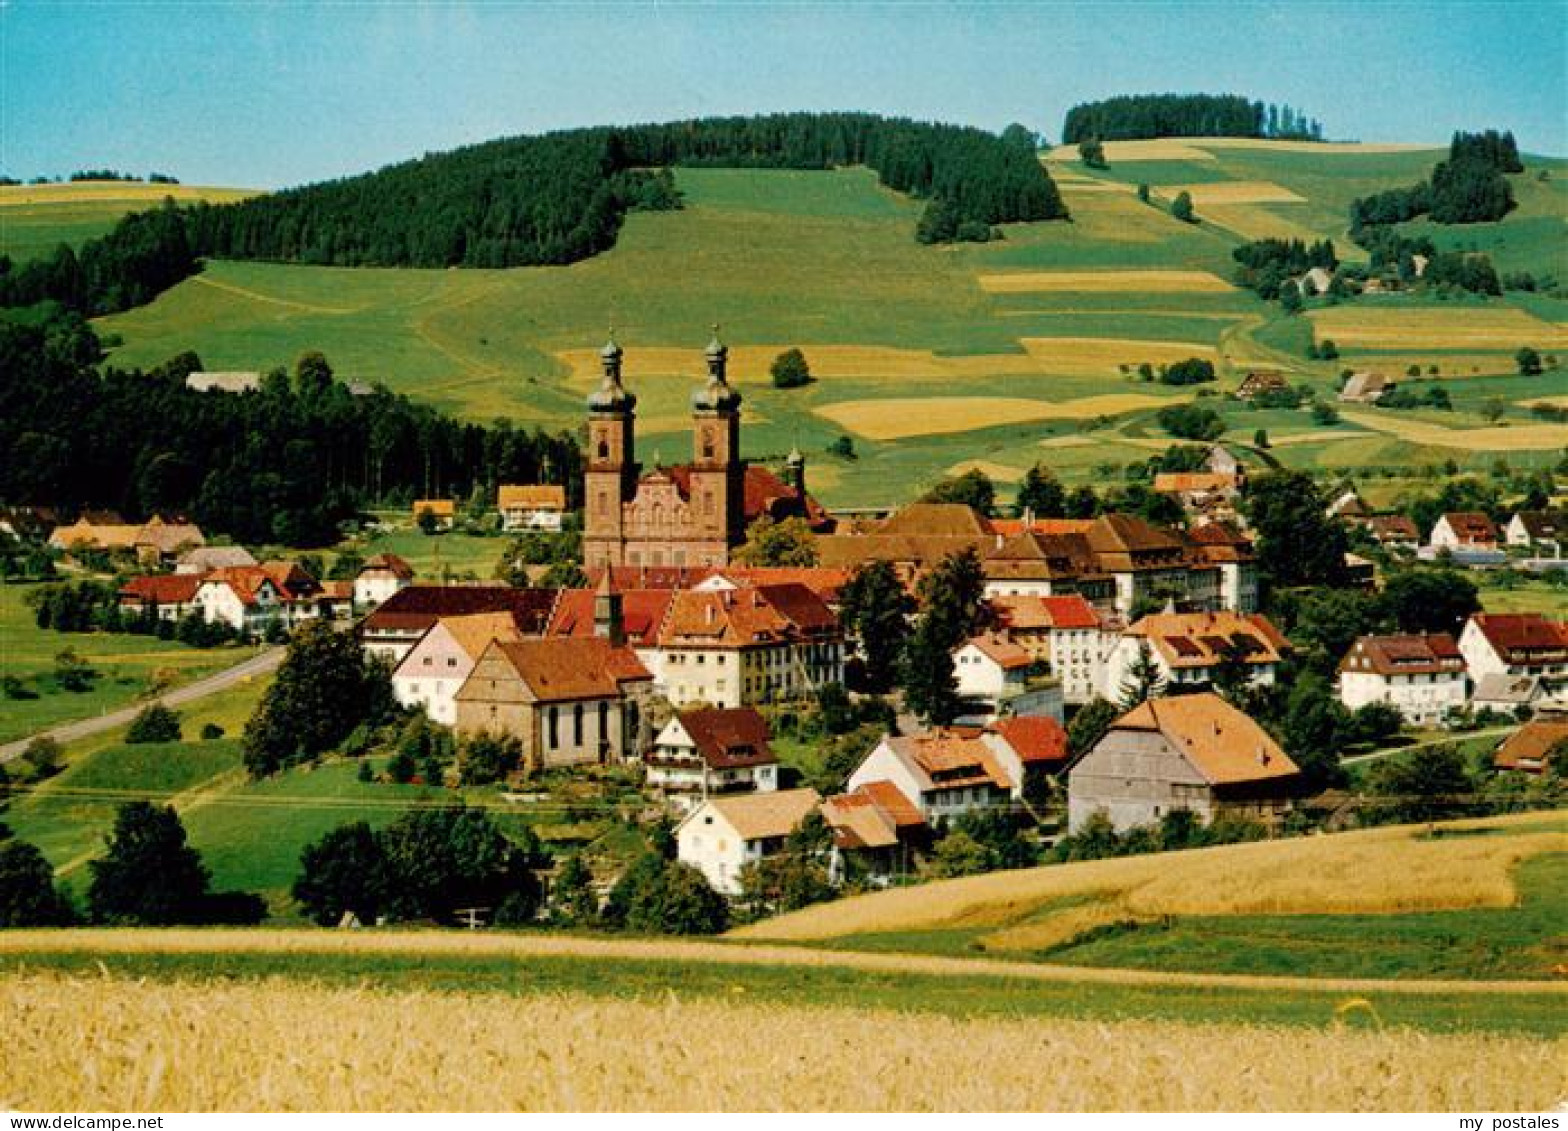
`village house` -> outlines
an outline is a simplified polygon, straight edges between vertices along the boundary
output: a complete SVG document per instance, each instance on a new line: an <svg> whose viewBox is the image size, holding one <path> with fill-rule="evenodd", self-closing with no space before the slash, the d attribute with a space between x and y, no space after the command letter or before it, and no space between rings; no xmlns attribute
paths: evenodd
<svg viewBox="0 0 1568 1131"><path fill-rule="evenodd" d="M1472 615L1460 634L1458 646L1465 659L1470 678L1478 684L1490 676L1534 677L1553 683L1568 678L1568 625L1549 619L1538 613L1499 614L1477 613Z"/></svg>
<svg viewBox="0 0 1568 1131"><path fill-rule="evenodd" d="M1263 614L1238 615L1227 611L1184 613L1168 612L1148 615L1128 627L1109 654L1101 674L1100 695L1113 702L1120 699L1133 665L1146 649L1167 688L1211 686L1226 664L1239 665L1250 684L1271 685L1289 642Z"/></svg>
<svg viewBox="0 0 1568 1131"><path fill-rule="evenodd" d="M260 562L242 546L201 546L182 553L177 560L175 572L179 574L203 574L215 569L255 566Z"/></svg>
<svg viewBox="0 0 1568 1131"><path fill-rule="evenodd" d="M25 542L47 542L58 523L57 511L49 507L0 505L0 534Z"/></svg>
<svg viewBox="0 0 1568 1131"><path fill-rule="evenodd" d="M1156 474L1153 484L1154 492L1173 497L1190 517L1230 518L1235 516L1235 504L1244 487L1244 477L1239 473L1221 473L1209 471L1194 472L1161 472Z"/></svg>
<svg viewBox="0 0 1568 1131"><path fill-rule="evenodd" d="M585 506L583 548L585 567L630 565L721 566L745 539L747 526L758 519L804 518L813 530L831 531L834 519L805 491L805 458L791 451L783 478L741 459L741 397L727 382L728 349L715 337L706 350L707 381L692 394L693 462L643 472L635 452L635 396L621 385L623 349L611 339L600 352L603 382L589 397L588 444L584 477Z"/></svg>
<svg viewBox="0 0 1568 1131"><path fill-rule="evenodd" d="M1464 708L1467 698L1467 678L1464 659L1451 635L1446 634L1365 636L1357 640L1338 665L1340 701L1351 711L1371 703L1385 703L1398 708L1406 723L1415 726L1439 726L1450 712Z"/></svg>
<svg viewBox="0 0 1568 1131"><path fill-rule="evenodd" d="M1513 676L1494 672L1475 679L1469 700L1470 708L1477 713L1488 711L1511 717L1522 717L1550 701L1552 691L1541 677L1524 675Z"/></svg>
<svg viewBox="0 0 1568 1131"><path fill-rule="evenodd" d="M1288 391L1289 385L1283 373L1277 370L1252 370L1247 373L1235 391L1236 399L1250 401L1261 394Z"/></svg>
<svg viewBox="0 0 1568 1131"><path fill-rule="evenodd" d="M194 601L204 575L177 573L171 574L139 576L128 579L118 592L118 600L120 609L140 614L149 613L163 620L177 621L200 611Z"/></svg>
<svg viewBox="0 0 1568 1131"><path fill-rule="evenodd" d="M1218 575L1213 607L1243 614L1254 613L1258 607L1258 582L1256 560L1253 543L1232 521L1204 521L1185 534L1191 558L1196 565L1206 566ZM1194 596L1208 591L1193 580L1203 576L1199 569L1190 572L1187 605L1203 605Z"/></svg>
<svg viewBox="0 0 1568 1131"><path fill-rule="evenodd" d="M394 696L401 706L424 712L432 721L454 727L457 721L456 694L471 673L479 658L493 641L514 642L522 638L513 615L508 610L445 617L438 619L408 652L393 671L391 679Z"/></svg>
<svg viewBox="0 0 1568 1131"><path fill-rule="evenodd" d="M754 708L699 708L677 712L659 733L644 758L646 786L681 810L689 811L711 796L741 792L769 792L778 789L778 760L770 747L767 723Z"/></svg>
<svg viewBox="0 0 1568 1131"><path fill-rule="evenodd" d="M360 640L367 653L384 659L395 668L437 621L447 617L504 611L512 617L521 638L544 635L558 594L555 590L514 588L500 583L481 585L414 585L399 590L360 622Z"/></svg>
<svg viewBox="0 0 1568 1131"><path fill-rule="evenodd" d="M1441 515L1435 524L1427 541L1434 550L1496 550L1498 546L1498 531L1490 518L1482 512L1451 512Z"/></svg>
<svg viewBox="0 0 1568 1131"><path fill-rule="evenodd" d="M522 485L504 484L498 487L497 498L502 530L509 532L537 531L546 532L557 532L561 531L566 505L565 488L558 485Z"/></svg>
<svg viewBox="0 0 1568 1131"><path fill-rule="evenodd" d="M1300 791L1302 778L1296 765L1255 721L1210 692L1147 700L1118 719L1095 746L1068 771L1069 829L1079 832L1095 813L1104 812L1118 831L1156 823L1169 812L1185 809L1210 822L1222 813L1266 820L1276 819Z"/></svg>
<svg viewBox="0 0 1568 1131"><path fill-rule="evenodd" d="M699 592L734 590L784 584L800 584L810 590L836 613L839 607L842 590L853 574L852 570L817 567L795 567L739 566L731 564L713 571L710 575L688 586Z"/></svg>
<svg viewBox="0 0 1568 1131"><path fill-rule="evenodd" d="M711 797L701 802L676 828L677 859L698 869L717 892L732 897L742 893L742 872L748 864L755 864L782 851L790 834L821 804L820 796L812 789L796 789L759 793L746 793Z"/></svg>
<svg viewBox="0 0 1568 1131"><path fill-rule="evenodd" d="M1052 675L1060 682L1064 703L1083 705L1098 694L1100 672L1107 655L1119 638L1119 632L1083 597L1074 595L1054 597L1026 596L995 596L988 600L1000 629L1035 661L1047 664Z"/></svg>
<svg viewBox="0 0 1568 1131"><path fill-rule="evenodd" d="M1547 772L1554 751L1568 750L1568 719L1554 717L1532 720L1504 739L1494 751L1493 766L1499 770L1539 774Z"/></svg>
<svg viewBox="0 0 1568 1131"><path fill-rule="evenodd" d="M1389 514L1385 515L1371 515L1365 521L1366 529L1375 542L1387 550L1414 552L1420 545L1420 532L1413 520L1405 515Z"/></svg>
<svg viewBox="0 0 1568 1131"><path fill-rule="evenodd" d="M1568 539L1568 514L1555 511L1519 511L1511 516L1505 528L1504 535L1508 546L1536 551L1553 558L1562 558L1564 544Z"/></svg>
<svg viewBox="0 0 1568 1131"><path fill-rule="evenodd" d="M189 522L155 515L143 524L126 524L116 515L103 516L111 521L101 521L97 516L83 515L73 525L56 527L49 538L49 545L65 552L97 551L133 553L141 563L154 566L172 564L182 551L205 545L206 540L199 526Z"/></svg>
<svg viewBox="0 0 1568 1131"><path fill-rule="evenodd" d="M193 598L193 606L208 623L222 623L237 631L255 634L264 633L272 623L288 623L287 597L278 581L262 566L219 568L201 576Z"/></svg>
<svg viewBox="0 0 1568 1131"><path fill-rule="evenodd" d="M420 499L413 502L411 510L411 518L416 529L423 529L428 523L434 531L449 531L455 526L457 510L455 499ZM427 514L429 519L424 519Z"/></svg>
<svg viewBox="0 0 1568 1131"><path fill-rule="evenodd" d="M413 584L415 573L411 566L399 556L391 553L380 553L367 560L354 578L353 595L354 606L364 610L379 606L401 590Z"/></svg>
<svg viewBox="0 0 1568 1131"><path fill-rule="evenodd" d="M1356 524L1370 517L1371 511L1352 484L1347 487L1332 499L1326 510L1327 516L1341 519L1352 525Z"/></svg>
<svg viewBox="0 0 1568 1131"><path fill-rule="evenodd" d="M631 647L656 679L663 663L657 639L675 595L671 589L634 589L624 591L614 588L609 571L601 571L595 589L561 590L557 596L546 630L546 635L577 637L597 636Z"/></svg>
<svg viewBox="0 0 1568 1131"><path fill-rule="evenodd" d="M853 878L877 887L916 873L918 855L929 846L931 830L914 804L889 782L870 782L849 792L824 799L820 811L833 836L833 848L828 868L830 881L837 886Z"/></svg>
<svg viewBox="0 0 1568 1131"><path fill-rule="evenodd" d="M1047 674L1046 665L1035 659L1005 633L987 632L970 638L953 651L952 658L958 695L964 702L963 721L979 723L1002 715L1044 715L1062 719L1064 701L1060 682Z"/></svg>
<svg viewBox="0 0 1568 1131"><path fill-rule="evenodd" d="M717 592L675 591L657 639L655 673L661 691L674 704L702 703L713 706L734 707L801 698L827 684L843 682L844 642L839 620L815 593L798 583Z"/></svg>
<svg viewBox="0 0 1568 1131"><path fill-rule="evenodd" d="M481 654L469 676L455 694L457 731L467 734L486 732L508 735L520 740L525 767L544 769L583 764L601 764L640 758L648 744L648 701L653 692L653 677L630 650L599 637L575 638L556 637L491 642Z"/></svg>
<svg viewBox="0 0 1568 1131"><path fill-rule="evenodd" d="M1395 383L1381 373L1371 372L1355 372L1347 379L1344 386L1338 395L1341 402L1374 404L1396 388Z"/></svg>

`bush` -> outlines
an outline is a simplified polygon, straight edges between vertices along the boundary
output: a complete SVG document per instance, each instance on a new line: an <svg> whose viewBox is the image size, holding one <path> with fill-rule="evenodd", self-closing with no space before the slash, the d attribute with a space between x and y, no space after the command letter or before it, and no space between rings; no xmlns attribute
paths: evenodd
<svg viewBox="0 0 1568 1131"><path fill-rule="evenodd" d="M33 739L24 750L20 759L28 771L28 781L37 782L47 779L60 771L64 752L58 741L48 736L40 736Z"/></svg>
<svg viewBox="0 0 1568 1131"><path fill-rule="evenodd" d="M0 929L68 925L74 917L69 902L62 891L55 886L53 868L34 845L18 840L0 840Z"/></svg>
<svg viewBox="0 0 1568 1131"><path fill-rule="evenodd" d="M787 389L801 387L810 383L812 379L806 358L798 348L791 348L778 355L770 369L773 384L776 388ZM961 230L959 238L964 238Z"/></svg>
<svg viewBox="0 0 1568 1131"><path fill-rule="evenodd" d="M1198 441L1211 441L1219 438L1225 431L1224 421L1215 411L1207 407L1191 404L1179 404L1161 408L1156 418L1161 427L1173 435L1183 439Z"/></svg>
<svg viewBox="0 0 1568 1131"><path fill-rule="evenodd" d="M1168 385L1181 386L1215 381L1216 376L1214 366L1209 360L1198 358L1190 358L1172 364L1165 368L1160 375L1161 382Z"/></svg>
<svg viewBox="0 0 1568 1131"><path fill-rule="evenodd" d="M225 734L224 728L220 725L212 722L208 722L203 725L200 731L200 736L203 741L214 741L223 738Z"/></svg>
<svg viewBox="0 0 1568 1131"><path fill-rule="evenodd" d="M132 744L176 742L181 738L180 715L161 703L154 703L145 708L133 719L126 732L126 742Z"/></svg>

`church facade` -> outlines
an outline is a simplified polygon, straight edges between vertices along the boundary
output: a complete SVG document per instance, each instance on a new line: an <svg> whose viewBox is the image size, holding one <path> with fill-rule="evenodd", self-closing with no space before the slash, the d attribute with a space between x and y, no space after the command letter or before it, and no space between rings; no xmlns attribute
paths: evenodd
<svg viewBox="0 0 1568 1131"><path fill-rule="evenodd" d="M792 451L783 480L763 467L751 467L740 457L741 397L727 382L727 348L715 337L706 349L707 379L692 395L693 446L691 462L644 473L635 456L635 397L622 383L623 350L612 338L601 351L602 383L588 398L588 447L585 456L584 566L721 566L729 563L731 551L745 540L747 525L763 515L775 520L803 516L816 530L832 530L832 519L805 491L803 457Z"/></svg>

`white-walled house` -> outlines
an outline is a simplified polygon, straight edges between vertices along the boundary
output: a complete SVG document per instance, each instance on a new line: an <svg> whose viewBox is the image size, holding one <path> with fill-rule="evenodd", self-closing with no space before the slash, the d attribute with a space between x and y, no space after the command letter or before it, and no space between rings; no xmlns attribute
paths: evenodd
<svg viewBox="0 0 1568 1131"><path fill-rule="evenodd" d="M767 723L754 708L701 708L677 712L656 736L652 747L644 756L646 786L664 795L676 808L689 811L711 796L747 792L769 793L778 789L778 760L770 747Z"/></svg>
<svg viewBox="0 0 1568 1131"><path fill-rule="evenodd" d="M411 566L396 554L384 553L374 556L366 561L354 580L354 603L357 608L366 609L379 606L401 590L412 584L415 575Z"/></svg>
<svg viewBox="0 0 1568 1131"><path fill-rule="evenodd" d="M502 530L510 532L534 531L543 532L560 532L566 505L565 488L559 485L521 485L503 484L498 488L497 501Z"/></svg>
<svg viewBox="0 0 1568 1131"><path fill-rule="evenodd" d="M1001 633L985 633L967 640L952 652L958 694L965 699L983 701L994 709L1001 702L1022 694L1027 690L1029 673L1035 662L1027 651Z"/></svg>
<svg viewBox="0 0 1568 1131"><path fill-rule="evenodd" d="M1079 595L1048 597L1023 595L993 597L988 600L1006 637L1027 652L1032 659L1048 664L1051 673L1059 682L1065 703L1084 704L1098 694L1102 667L1121 635L1108 627L1111 622Z"/></svg>
<svg viewBox="0 0 1568 1131"><path fill-rule="evenodd" d="M1477 613L1472 615L1460 634L1458 647L1464 657L1471 681L1478 685L1489 676L1534 677L1550 680L1568 680L1568 624L1551 620L1538 613L1500 614Z"/></svg>
<svg viewBox="0 0 1568 1131"><path fill-rule="evenodd" d="M1568 542L1568 514L1552 511L1521 511L1512 515L1505 527L1505 538L1508 546L1539 551L1553 558L1562 557L1564 547Z"/></svg>
<svg viewBox="0 0 1568 1131"><path fill-rule="evenodd" d="M888 782L912 802L929 824L943 817L954 818L972 810L1006 805L1021 793L1022 781L1014 781L1004 766L1004 760L985 740L985 733L976 728L955 728L916 735L884 737L847 779L846 793L877 782Z"/></svg>
<svg viewBox="0 0 1568 1131"><path fill-rule="evenodd" d="M1481 512L1449 512L1440 516L1429 535L1429 544L1433 549L1466 550L1496 550L1498 546L1498 533L1495 525L1487 515Z"/></svg>
<svg viewBox="0 0 1568 1131"><path fill-rule="evenodd" d="M213 571L202 578L193 598L193 605L208 623L221 623L239 631L262 632L273 622L285 619L286 613L283 594L274 579L261 567L237 567Z"/></svg>
<svg viewBox="0 0 1568 1131"><path fill-rule="evenodd" d="M730 897L741 894L741 873L747 864L758 862L782 851L788 837L821 802L819 794L808 788L758 793L746 793L708 798L697 806L676 829L677 859L698 869L715 890Z"/></svg>
<svg viewBox="0 0 1568 1131"><path fill-rule="evenodd" d="M432 721L454 727L457 721L456 694L489 644L495 641L515 641L521 639L514 619L509 612L492 612L442 618L429 628L392 672L393 695L401 706L423 711Z"/></svg>
<svg viewBox="0 0 1568 1131"><path fill-rule="evenodd" d="M1449 712L1463 707L1467 699L1467 676L1464 658L1451 635L1445 634L1370 636L1359 638L1339 663L1339 697L1344 706L1352 711L1371 703L1386 703L1398 708L1408 725L1429 726L1440 724Z"/></svg>

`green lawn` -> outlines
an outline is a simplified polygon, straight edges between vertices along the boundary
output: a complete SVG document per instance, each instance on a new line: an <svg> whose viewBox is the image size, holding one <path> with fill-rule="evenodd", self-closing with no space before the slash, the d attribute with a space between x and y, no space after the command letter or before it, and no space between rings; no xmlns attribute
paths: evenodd
<svg viewBox="0 0 1568 1131"><path fill-rule="evenodd" d="M972 975L868 971L828 966L731 964L724 961L595 957L448 955L420 952L415 935L404 952L386 954L265 953L244 951L113 954L39 950L0 954L0 971L53 969L82 978L100 974L198 982L216 979L291 978L338 986L382 985L410 989L513 993L521 997L554 993L584 993L611 999L691 998L887 1009L960 1017L1077 1017L1109 1020L1176 1019L1188 1022L1241 1022L1312 1026L1405 1026L1434 1031L1504 1031L1556 1036L1565 1031L1561 995L1468 993L1460 995L1400 993L1354 994L1365 1005L1353 1011L1340 1010L1351 995L1334 989L1304 991L1043 981L997 973Z"/></svg>
<svg viewBox="0 0 1568 1131"><path fill-rule="evenodd" d="M255 653L253 648L236 646L202 649L146 636L100 633L64 633L37 628L25 596L37 586L0 583L0 676L15 676L37 699L0 699L0 742L21 738L56 725L94 716L122 707L151 692L156 684L171 688L235 664ZM56 655L69 648L99 673L89 690L74 693L60 689L53 676Z"/></svg>

